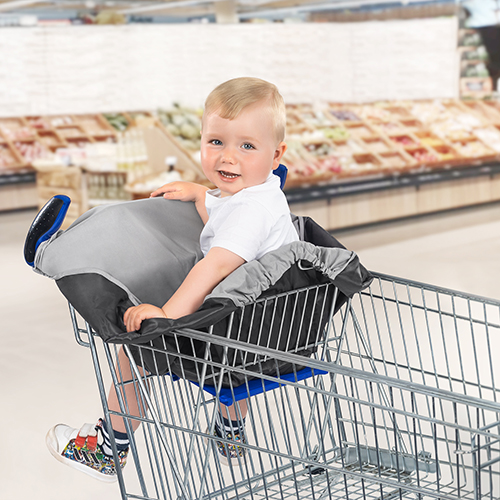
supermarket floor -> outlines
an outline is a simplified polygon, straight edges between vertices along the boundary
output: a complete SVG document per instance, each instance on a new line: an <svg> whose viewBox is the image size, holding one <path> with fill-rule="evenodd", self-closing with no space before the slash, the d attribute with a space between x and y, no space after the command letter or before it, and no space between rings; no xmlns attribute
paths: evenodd
<svg viewBox="0 0 500 500"><path fill-rule="evenodd" d="M104 498L114 500L119 498L118 486L100 483L60 464L50 456L44 445L45 433L54 423L63 422L76 426L93 421L102 413L90 357L86 349L78 346L74 339L65 300L53 282L33 273L23 262L22 249L26 232L34 216L34 210L0 214L0 274L3 285L0 292L0 330L2 340L0 354L1 397L0 454L0 499L34 499L43 500ZM337 237L348 247L358 253L366 268L484 296L500 299L498 281L500 267L500 203L471 209L336 233Z"/></svg>

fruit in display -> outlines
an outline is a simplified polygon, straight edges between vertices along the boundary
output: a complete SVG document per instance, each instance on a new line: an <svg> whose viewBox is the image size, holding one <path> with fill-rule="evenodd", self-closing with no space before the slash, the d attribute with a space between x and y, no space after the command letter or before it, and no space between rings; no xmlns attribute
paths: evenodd
<svg viewBox="0 0 500 500"><path fill-rule="evenodd" d="M51 128L51 124L50 123L47 119L39 117L28 117L27 120L30 126L33 128L41 130L49 129Z"/></svg>
<svg viewBox="0 0 500 500"><path fill-rule="evenodd" d="M414 146L419 143L414 141L411 137L407 136L391 136L390 139L396 143L399 144L406 146Z"/></svg>
<svg viewBox="0 0 500 500"><path fill-rule="evenodd" d="M321 171L325 171L335 173L340 173L342 169L342 166L338 158L334 156L330 156L328 157L318 161L319 168Z"/></svg>
<svg viewBox="0 0 500 500"><path fill-rule="evenodd" d="M157 112L157 116L166 129L170 133L181 143L183 147L192 152L200 150L201 138L201 122L202 110L187 108L181 106L177 104L170 110L160 109Z"/></svg>
<svg viewBox="0 0 500 500"><path fill-rule="evenodd" d="M73 124L73 120L71 116L57 116L59 117L54 117L50 118L50 122L53 127L55 127Z"/></svg>
<svg viewBox="0 0 500 500"><path fill-rule="evenodd" d="M441 161L452 160L456 158L456 157L454 154L450 153L438 153L439 160Z"/></svg>
<svg viewBox="0 0 500 500"><path fill-rule="evenodd" d="M300 122L304 123L310 126L318 128L325 127L333 126L334 122L328 114L325 114L323 110L319 109L312 109L302 110L298 109L296 113L294 113L295 117L295 123Z"/></svg>
<svg viewBox="0 0 500 500"><path fill-rule="evenodd" d="M436 146L440 146L443 144L442 140L431 136L428 136L420 138L420 142L425 145L433 147Z"/></svg>
<svg viewBox="0 0 500 500"><path fill-rule="evenodd" d="M14 166L17 162L15 158L10 150L7 145L0 144L0 168L6 168Z"/></svg>
<svg viewBox="0 0 500 500"><path fill-rule="evenodd" d="M493 149L497 152L500 152L500 132L497 128L493 127L487 127L475 130L475 135Z"/></svg>
<svg viewBox="0 0 500 500"><path fill-rule="evenodd" d="M318 157L331 155L334 150L334 146L327 143L315 142L317 143L308 143L304 144L305 149L314 155Z"/></svg>
<svg viewBox="0 0 500 500"><path fill-rule="evenodd" d="M378 124L379 129L380 128L387 133L391 134L398 133L402 133L405 131L403 127L400 124L392 122L383 122Z"/></svg>
<svg viewBox="0 0 500 500"><path fill-rule="evenodd" d="M363 118L377 124L381 122L385 122L390 120L392 116L390 112L384 108L383 103L376 103L372 105L367 105L361 106L356 110L359 115Z"/></svg>
<svg viewBox="0 0 500 500"><path fill-rule="evenodd" d="M469 142L457 142L453 144L454 148L462 155L466 157L474 158L490 156L492 155L492 151L485 145L478 141L473 141Z"/></svg>
<svg viewBox="0 0 500 500"><path fill-rule="evenodd" d="M46 147L40 143L35 141L29 142L15 142L14 144L17 149L23 157L26 162L31 163L35 160L48 157L50 155L50 151Z"/></svg>
<svg viewBox="0 0 500 500"><path fill-rule="evenodd" d="M419 162L424 163L434 163L438 161L439 161L437 156L431 153L426 150L414 150L416 151L412 151L408 152Z"/></svg>
<svg viewBox="0 0 500 500"><path fill-rule="evenodd" d="M353 111L346 109L342 109L344 110L332 110L330 111L333 116L339 120L344 121L359 121L361 120L359 116L355 113Z"/></svg>
<svg viewBox="0 0 500 500"><path fill-rule="evenodd" d="M11 140L16 140L29 139L34 137L34 133L32 129L28 127L21 127L11 128L3 124L0 128L2 134L6 139Z"/></svg>
<svg viewBox="0 0 500 500"><path fill-rule="evenodd" d="M193 140L194 139L198 139L200 136L200 129L197 127L189 123L183 123L179 128L180 135L185 138Z"/></svg>
<svg viewBox="0 0 500 500"><path fill-rule="evenodd" d="M103 115L109 123L115 130L120 131L125 131L129 126L129 122L123 114L117 113L107 113Z"/></svg>
<svg viewBox="0 0 500 500"><path fill-rule="evenodd" d="M341 127L335 127L333 128L326 128L322 130L324 137L336 141L341 141L349 139L350 135L349 131L348 130Z"/></svg>

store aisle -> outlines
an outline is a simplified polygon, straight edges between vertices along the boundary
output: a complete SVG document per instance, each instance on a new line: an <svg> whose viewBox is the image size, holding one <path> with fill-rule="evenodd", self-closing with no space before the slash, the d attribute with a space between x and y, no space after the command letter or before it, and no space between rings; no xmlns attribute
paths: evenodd
<svg viewBox="0 0 500 500"><path fill-rule="evenodd" d="M368 269L481 296L500 299L500 288L498 284L500 269L500 203L459 210L450 212L394 222L371 227L335 233L338 238L345 245L358 253L363 263Z"/></svg>
<svg viewBox="0 0 500 500"><path fill-rule="evenodd" d="M54 423L63 422L76 426L93 421L102 413L91 361L87 350L77 345L73 336L66 303L53 282L33 273L23 261L22 252L25 234L35 214L31 211L0 214L0 274L3 286L0 292L1 306L0 322L2 341L0 353L1 398L0 453L0 499L55 500L70 497L74 500L94 498L119 499L118 486L100 483L60 464L51 457L45 447L45 433ZM340 231L335 234L350 249L357 251L366 267L386 273L500 299L497 277L500 273L500 204L349 231Z"/></svg>

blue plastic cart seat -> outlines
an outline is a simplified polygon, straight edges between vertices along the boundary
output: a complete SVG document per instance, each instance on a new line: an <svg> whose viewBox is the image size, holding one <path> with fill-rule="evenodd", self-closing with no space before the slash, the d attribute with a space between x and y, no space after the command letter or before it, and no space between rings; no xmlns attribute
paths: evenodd
<svg viewBox="0 0 500 500"><path fill-rule="evenodd" d="M280 178L280 187L283 191L285 185L287 176L288 170L286 166L282 164L278 164L280 165L272 172Z"/></svg>
<svg viewBox="0 0 500 500"><path fill-rule="evenodd" d="M280 382L274 380L254 379L237 387L231 388L221 388L219 392L219 399L221 403L227 406L231 406L234 402L272 390L277 388L281 385ZM329 372L323 370L313 369L306 367L299 371L279 376L280 380L291 382L297 382L311 377L317 375L322 375ZM215 386L206 385L202 388L207 392L214 396L218 394ZM200 385L193 382L196 385Z"/></svg>

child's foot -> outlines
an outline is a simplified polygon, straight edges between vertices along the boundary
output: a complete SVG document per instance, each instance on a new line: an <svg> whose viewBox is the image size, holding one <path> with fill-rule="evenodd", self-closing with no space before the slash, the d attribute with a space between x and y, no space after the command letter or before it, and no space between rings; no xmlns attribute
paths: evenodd
<svg viewBox="0 0 500 500"><path fill-rule="evenodd" d="M72 428L63 424L59 424L50 429L46 437L46 443L50 452L58 461L76 469L104 482L114 482L117 480L115 464L113 457L103 453L101 445L98 440L102 442L103 438L102 431L102 421L100 420L97 425L85 424L80 430ZM118 451L121 469L125 466L128 450Z"/></svg>
<svg viewBox="0 0 500 500"><path fill-rule="evenodd" d="M241 465L245 459L247 452L246 448L230 443L226 443L216 440L213 442L218 454L219 459L221 463L227 466L232 465L230 466L236 467ZM232 434L226 434L226 439L236 442L247 443L244 434L236 431ZM215 430L213 435L216 437L220 437Z"/></svg>

